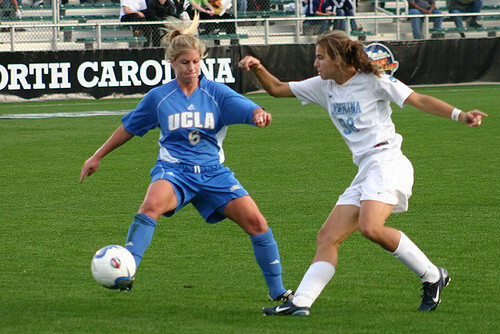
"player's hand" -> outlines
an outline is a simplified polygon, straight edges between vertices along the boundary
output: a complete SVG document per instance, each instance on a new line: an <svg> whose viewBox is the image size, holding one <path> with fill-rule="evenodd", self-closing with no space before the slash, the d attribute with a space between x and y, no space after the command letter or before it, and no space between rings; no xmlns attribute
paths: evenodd
<svg viewBox="0 0 500 334"><path fill-rule="evenodd" d="M272 115L261 108L257 108L256 110L255 108L253 115L252 120L256 125L258 127L265 127L272 123Z"/></svg>
<svg viewBox="0 0 500 334"><path fill-rule="evenodd" d="M85 176L89 176L92 174L99 168L100 164L100 159L94 157L90 157L84 164L81 171L80 179L80 183L82 183Z"/></svg>
<svg viewBox="0 0 500 334"><path fill-rule="evenodd" d="M245 56L238 64L239 67L244 70L249 71L250 71L252 67L257 66L261 64L260 60L252 56Z"/></svg>
<svg viewBox="0 0 500 334"><path fill-rule="evenodd" d="M464 123L469 127L477 127L481 125L482 121L482 117L488 117L488 115L478 110L474 110L467 112L463 112L460 116L460 121Z"/></svg>

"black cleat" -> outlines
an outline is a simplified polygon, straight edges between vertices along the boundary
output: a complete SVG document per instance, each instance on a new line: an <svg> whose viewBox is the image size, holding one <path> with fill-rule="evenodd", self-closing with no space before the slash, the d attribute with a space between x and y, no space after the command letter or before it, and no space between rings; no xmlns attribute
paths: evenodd
<svg viewBox="0 0 500 334"><path fill-rule="evenodd" d="M308 316L310 313L310 308L308 307L300 307L296 306L291 302L293 301L288 301L283 304L278 306L267 308L269 307L265 307L262 309L265 316L272 315L285 315L304 316Z"/></svg>
<svg viewBox="0 0 500 334"><path fill-rule="evenodd" d="M270 294L268 294L268 297L270 301L276 301L285 302L289 300L293 299L293 297L294 291L290 290L286 290L283 294L275 298L272 298Z"/></svg>
<svg viewBox="0 0 500 334"><path fill-rule="evenodd" d="M122 285L118 287L120 291L127 292L129 292L132 288L134 282L134 278L131 279L122 281Z"/></svg>
<svg viewBox="0 0 500 334"><path fill-rule="evenodd" d="M424 282L422 290L423 290L422 300L421 304L418 309L420 311L434 311L437 307L441 301L440 297L443 288L449 284L450 278L448 273L446 269L442 268L438 268L440 275L439 280L435 283Z"/></svg>

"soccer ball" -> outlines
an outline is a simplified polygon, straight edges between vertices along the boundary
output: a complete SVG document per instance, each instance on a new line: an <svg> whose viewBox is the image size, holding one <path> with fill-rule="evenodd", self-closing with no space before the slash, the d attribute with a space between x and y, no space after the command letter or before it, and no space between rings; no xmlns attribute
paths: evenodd
<svg viewBox="0 0 500 334"><path fill-rule="evenodd" d="M109 289L125 289L134 279L136 271L136 264L132 254L124 247L117 245L109 245L98 250L92 259L91 268L93 276L97 283Z"/></svg>

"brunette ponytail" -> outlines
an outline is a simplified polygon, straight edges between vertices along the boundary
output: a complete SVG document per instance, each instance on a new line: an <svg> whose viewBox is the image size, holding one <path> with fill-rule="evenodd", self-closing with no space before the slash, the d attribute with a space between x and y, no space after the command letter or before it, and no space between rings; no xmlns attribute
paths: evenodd
<svg viewBox="0 0 500 334"><path fill-rule="evenodd" d="M316 45L321 45L332 60L338 59L346 64L354 67L358 71L365 73L372 73L380 77L380 71L371 61L364 49L364 45L358 41L351 40L348 35L341 31L335 31L331 33L318 36L318 40Z"/></svg>

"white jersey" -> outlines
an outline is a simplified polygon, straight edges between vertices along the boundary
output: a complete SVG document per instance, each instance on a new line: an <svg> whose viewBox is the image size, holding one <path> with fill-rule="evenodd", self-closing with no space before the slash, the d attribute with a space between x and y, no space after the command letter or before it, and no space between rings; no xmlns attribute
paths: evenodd
<svg viewBox="0 0 500 334"><path fill-rule="evenodd" d="M321 106L327 110L332 121L341 134L352 153L354 163L358 165L362 157L374 151L387 148L395 148L400 149L402 140L401 136L395 132L395 128L391 118L392 111L390 107L391 100L403 108L404 102L413 91L413 90L395 78L384 74L380 78L375 75L358 72L349 80L340 86L333 80L323 80L319 76L298 82L289 82L290 87L295 96L304 104L315 103Z"/></svg>
<svg viewBox="0 0 500 334"><path fill-rule="evenodd" d="M147 9L147 5L145 0L121 0L120 11L120 19L125 13L123 7L124 6L125 6L134 11L139 11Z"/></svg>

